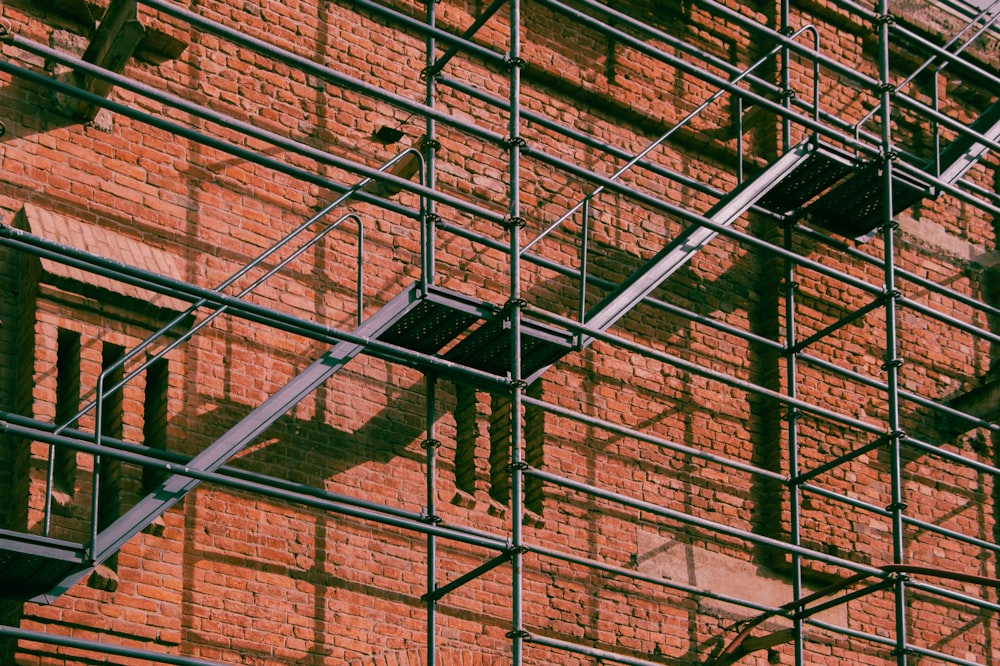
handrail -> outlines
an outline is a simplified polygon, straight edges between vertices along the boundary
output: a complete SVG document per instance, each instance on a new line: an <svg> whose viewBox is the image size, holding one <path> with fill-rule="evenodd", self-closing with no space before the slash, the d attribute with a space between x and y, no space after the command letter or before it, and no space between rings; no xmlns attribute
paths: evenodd
<svg viewBox="0 0 1000 666"><path fill-rule="evenodd" d="M730 91L722 88L714 93L664 133L606 179L609 181L615 181L692 120L714 102ZM525 244L521 250L521 256L553 231L595 197L606 189L606 185L602 183L530 241ZM738 83L750 75L753 71L779 52L784 46L780 45L773 48L731 80L730 84ZM812 30L815 34L815 29L810 25L806 25L793 33L789 39L794 39L807 31ZM814 83L818 100L818 79Z"/></svg>
<svg viewBox="0 0 1000 666"><path fill-rule="evenodd" d="M992 18L985 23L971 36L955 50L948 54L952 56L958 56L978 38L1000 20L1000 13L993 14L992 10L1000 5L1000 0L996 0L989 6L984 8L945 44L940 49L947 50L959 41L967 31L984 18L992 14ZM945 69L952 61L939 53L934 53L913 71L910 75L894 86L893 94L897 93L910 84L923 71L939 60L944 60L937 72ZM875 106L854 125L854 139L859 140L862 126L870 120L879 111L879 107ZM938 96L937 85L935 88L935 111L937 106Z"/></svg>
<svg viewBox="0 0 1000 666"><path fill-rule="evenodd" d="M103 401L120 389L154 363L178 347L226 311L228 306L222 305L160 350L153 354L107 390L104 385L108 375L120 368L166 334L171 329L207 303L207 299L200 299L176 316L169 322L137 345L120 359L103 370L98 376L95 392L97 396L75 416L55 429L55 434L59 434L70 424L74 422L91 409L95 410L95 437L100 438L103 433ZM236 298L243 298L346 221L353 219L357 223L359 256L358 267L358 319L362 318L363 297L362 292L361 250L363 246L363 225L360 217L354 213L348 213L339 218L239 293ZM245 266L216 289L220 291L265 259L291 238L287 237ZM92 499L92 538L96 540L99 493L95 490ZM99 460L95 458L93 487L98 489L99 473ZM333 206L329 205L310 219L311 224L328 213ZM50 516L47 496L45 520L47 533Z"/></svg>
<svg viewBox="0 0 1000 666"><path fill-rule="evenodd" d="M102 436L104 400L127 384L130 380L143 372L152 364L187 341L196 333L227 311L228 307L224 304L148 358L113 386L105 390L104 384L109 374L120 368L163 336L174 326L206 304L207 300L203 299L194 303L163 327L137 345L120 359L106 368L97 377L96 398L66 425L74 421L91 408L95 410L95 421L94 432L98 442ZM354 213L347 213L325 228L237 294L237 298L245 297L347 220L355 220L358 227L359 251L363 244L363 225L359 216ZM323 217L348 197L350 193L345 193L283 239L227 279L216 291L221 291L254 268L304 230ZM93 556L98 537L100 492L98 492L101 469L99 456L95 456L92 482L91 545L89 552ZM362 285L359 284L359 306L361 302ZM361 263L359 255L358 271L361 276ZM62 425L56 429L55 434L62 432ZM359 311L359 321L364 314Z"/></svg>
<svg viewBox="0 0 1000 666"><path fill-rule="evenodd" d="M201 298L141 342L98 375L95 398L62 424L58 424L54 432L58 434L93 409L95 413L95 435L102 435L103 400L124 386L158 360L182 344L228 309L226 305L219 306L215 311L146 360L110 388L104 386L107 377L133 359L199 309L208 304L208 299ZM362 260L364 229L360 216L348 212L326 227L240 292L236 298L245 297L349 219L355 220L358 227L358 322L363 321L363 279ZM374 180L366 176L276 243L233 274L212 291L220 292L233 284L265 261ZM98 506L99 465L95 460L91 536L96 541ZM51 529L52 497L52 484L48 482L43 513L43 533L47 535ZM408 148L381 165L377 171L385 172L408 155L414 155L422 165L423 155L414 148ZM50 455L48 463L48 480L54 476L54 458Z"/></svg>

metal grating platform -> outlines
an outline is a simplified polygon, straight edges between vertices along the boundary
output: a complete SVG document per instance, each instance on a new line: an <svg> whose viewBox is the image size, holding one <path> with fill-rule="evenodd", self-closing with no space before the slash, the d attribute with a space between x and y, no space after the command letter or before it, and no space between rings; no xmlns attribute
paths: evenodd
<svg viewBox="0 0 1000 666"><path fill-rule="evenodd" d="M425 354L435 354L493 309L483 304L477 304L456 294L451 294L432 287L429 292L413 304L409 310L377 338L381 341Z"/></svg>
<svg viewBox="0 0 1000 666"><path fill-rule="evenodd" d="M814 224L848 237L862 237L879 227L885 220L883 171L881 161L873 160L862 165L806 208L806 213ZM935 174L940 167L939 179L950 184L957 183L988 151L988 147L973 138L963 135L952 142L942 151L938 163L932 160L921 168L926 174ZM894 173L892 192L892 217L909 208L922 199L936 194L933 187L897 169ZM1000 138L1000 101L996 101L970 125L971 129L992 140Z"/></svg>
<svg viewBox="0 0 1000 666"><path fill-rule="evenodd" d="M808 158L793 171L782 179L766 194L758 201L761 206L774 212L784 214L792 211L805 204L850 174L855 167L855 163L846 156L821 145L813 151Z"/></svg>
<svg viewBox="0 0 1000 666"><path fill-rule="evenodd" d="M496 317L476 329L444 356L447 360L466 365L497 375L506 375L510 365L511 338L508 320L504 317ZM573 336L565 331L525 318L522 322L521 374L524 379L531 382L537 373L555 362L575 348Z"/></svg>
<svg viewBox="0 0 1000 666"><path fill-rule="evenodd" d="M849 237L862 237L881 225L884 220L884 190L882 166L880 162L869 162L805 209L812 223L837 233ZM893 181L893 217L929 194L928 188L906 178L901 175Z"/></svg>
<svg viewBox="0 0 1000 666"><path fill-rule="evenodd" d="M33 535L0 530L0 597L18 600L29 600L48 593L70 575L90 568L84 558L84 548L78 544Z"/></svg>

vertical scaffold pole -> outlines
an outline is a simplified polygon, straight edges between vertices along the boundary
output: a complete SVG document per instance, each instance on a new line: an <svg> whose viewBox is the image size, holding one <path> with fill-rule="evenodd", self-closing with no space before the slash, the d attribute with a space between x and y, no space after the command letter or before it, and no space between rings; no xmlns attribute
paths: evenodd
<svg viewBox="0 0 1000 666"><path fill-rule="evenodd" d="M889 12L889 0L879 0L878 8L880 101L881 107L881 148L884 165L883 174L883 261L886 296L885 315L885 364L888 412L887 416L891 495L891 502L888 507L892 522L892 560L894 564L903 564L905 555L903 514L905 507L903 494L901 448L904 435L900 428L899 371L902 361L898 356L897 328L897 293L894 260L895 223L893 219L893 172L892 99L893 87L890 82L890 25L892 18ZM907 593L905 577L899 575L894 586L895 628L895 648L893 652L898 666L907 666L906 597Z"/></svg>
<svg viewBox="0 0 1000 666"><path fill-rule="evenodd" d="M787 109L791 108L792 93L790 69L791 61L789 48L786 46L781 49L781 83L783 94L782 104ZM781 7L781 33L786 36L792 35L794 31L790 24L790 11L789 0L782 0ZM791 121L786 115L782 120L781 151L787 151L791 145Z"/></svg>
<svg viewBox="0 0 1000 666"><path fill-rule="evenodd" d="M520 163L523 140L520 136L520 101L521 69L524 64L520 51L521 0L510 0L509 15L510 44L508 57L510 96L508 145L509 155L509 206L508 217L510 248L510 295L509 306L511 346L510 358L511 392L511 521L511 601L512 627L509 636L512 643L512 666L522 666L524 642L526 635L523 624L522 573L523 561L522 548L523 502L523 444L522 401L524 384L521 367L521 320L523 304L521 293L521 230L523 226L520 201Z"/></svg>
<svg viewBox="0 0 1000 666"><path fill-rule="evenodd" d="M433 199L421 196L421 286L424 290L428 284L434 284L435 260L436 204ZM426 120L424 145L416 147L424 153L424 185L432 191L436 186L436 149L439 144L436 135L436 123L433 116L427 115ZM436 100L436 81L434 71L436 48L436 40L429 30L426 39L425 69L423 73L425 77L425 105L433 110ZM436 7L435 0L426 0L426 22L431 29L436 28Z"/></svg>
<svg viewBox="0 0 1000 666"><path fill-rule="evenodd" d="M790 543L797 547L801 547L801 490L797 480L799 473L798 409L790 404L786 411L787 419L788 473L792 481L789 488ZM793 401L797 399L797 353L794 349L797 341L796 324L796 284L795 264L791 259L785 258L785 320L787 353L786 358L786 374L787 392L789 399ZM792 562L792 574L793 599L797 602L803 597L802 564L802 556L795 551L791 556ZM795 662L796 666L804 666L803 620L797 615L794 620L795 639L794 644ZM793 249L794 225L786 224L784 231L784 247L791 253Z"/></svg>
<svg viewBox="0 0 1000 666"><path fill-rule="evenodd" d="M436 376L431 374L426 377L426 419L427 437L423 444L426 451L426 519L431 524L437 523L435 492L436 482L436 459L439 442L436 438ZM436 570L437 541L435 535L428 533L427 541L427 664L432 665L436 664L436 599L434 593L437 587Z"/></svg>
<svg viewBox="0 0 1000 666"><path fill-rule="evenodd" d="M789 486L789 519L790 525L789 540L795 546L801 546L801 492L799 484L795 480L799 473L798 410L790 405L787 410L788 474L793 481ZM787 257L784 262L785 266L785 318L786 344L789 351L786 357L786 381L788 397L792 400L797 399L797 354L794 350L796 342L796 284L795 263ZM790 50L786 47L781 50L781 84L783 92L783 107L791 109L791 63ZM792 598L797 602L803 597L802 558L797 552L791 555ZM796 616L793 626L795 637L793 645L795 666L804 666L803 620ZM782 0L780 11L781 31L785 36L794 33L790 22L790 0ZM782 125L780 151L787 151L791 145L791 121L786 117L782 117ZM794 224L785 224L783 243L790 257L793 251Z"/></svg>
<svg viewBox="0 0 1000 666"><path fill-rule="evenodd" d="M426 377L426 507L427 519L432 523L437 521L435 493L436 483L436 459L438 444L436 436L436 376L431 374ZM426 572L427 600L427 665L436 665L436 600L434 593L437 587L437 541L434 534L429 533L427 537ZM435 212L435 201L426 197L421 197L421 262L422 288L434 283ZM424 170L424 182L426 187L433 190L436 186L435 162L437 141L435 119L431 116L426 116L425 143L419 149L425 151ZM425 103L427 107L434 108L436 99L435 78L432 72L436 53L436 40L429 30L425 43L426 80ZM426 22L430 28L436 27L436 0L426 0Z"/></svg>

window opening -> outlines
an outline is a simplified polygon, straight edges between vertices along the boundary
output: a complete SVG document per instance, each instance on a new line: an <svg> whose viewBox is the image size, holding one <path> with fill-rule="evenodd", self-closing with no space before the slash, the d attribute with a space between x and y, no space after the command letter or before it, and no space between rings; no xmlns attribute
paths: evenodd
<svg viewBox="0 0 1000 666"><path fill-rule="evenodd" d="M164 359L158 359L147 368L144 401L143 439L146 446L158 450L166 450L168 414L168 362ZM142 494L149 494L167 477L163 470L145 467L142 474Z"/></svg>
<svg viewBox="0 0 1000 666"><path fill-rule="evenodd" d="M55 421L60 424L67 423L78 413L81 396L80 369L80 333L63 329L59 329L57 336L56 387ZM77 472L77 456L75 450L65 447L55 446L53 452L53 480L55 507L64 508L72 500L76 490Z"/></svg>
<svg viewBox="0 0 1000 666"><path fill-rule="evenodd" d="M103 530L121 516L121 477L122 471L120 461L104 457L100 459L100 477L98 489L98 529ZM123 438L123 405L122 390L116 390L103 400L102 431L105 436L119 439ZM106 370L116 365L126 352L122 346L104 342L102 349L102 370ZM107 374L105 381L106 390L122 381L124 370L122 365L118 365ZM108 568L117 571L117 553L105 562Z"/></svg>

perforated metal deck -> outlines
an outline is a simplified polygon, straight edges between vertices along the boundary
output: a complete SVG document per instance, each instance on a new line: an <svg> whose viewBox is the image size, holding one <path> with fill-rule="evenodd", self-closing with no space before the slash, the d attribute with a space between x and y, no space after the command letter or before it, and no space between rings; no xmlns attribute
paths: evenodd
<svg viewBox="0 0 1000 666"><path fill-rule="evenodd" d="M87 567L84 557L84 547L79 544L28 534L0 530L0 596L10 599L28 600L48 593L68 576Z"/></svg>
<svg viewBox="0 0 1000 666"><path fill-rule="evenodd" d="M506 375L511 362L511 337L509 323L505 317L498 316L485 323L470 334L444 356L448 360L501 376ZM574 337L567 332L526 318L522 320L521 353L521 372L524 379L530 382L541 371L574 349Z"/></svg>
<svg viewBox="0 0 1000 666"><path fill-rule="evenodd" d="M786 214L800 207L824 192L852 172L857 164L847 156L822 145L817 147L803 163L777 183L759 202L761 206L777 213Z"/></svg>
<svg viewBox="0 0 1000 666"><path fill-rule="evenodd" d="M879 162L872 162L865 165L830 190L814 203L807 207L806 212L810 220L817 225L848 237L864 236L882 224L885 218L884 207L884 184L882 166ZM905 210L921 199L930 194L929 188L907 178L902 174L897 174L893 181L893 216Z"/></svg>
<svg viewBox="0 0 1000 666"><path fill-rule="evenodd" d="M412 304L410 308L382 334L377 337L381 341L425 354L432 355L438 352L478 321L492 316L493 307L483 302L470 299L458 294L430 286L422 296Z"/></svg>

